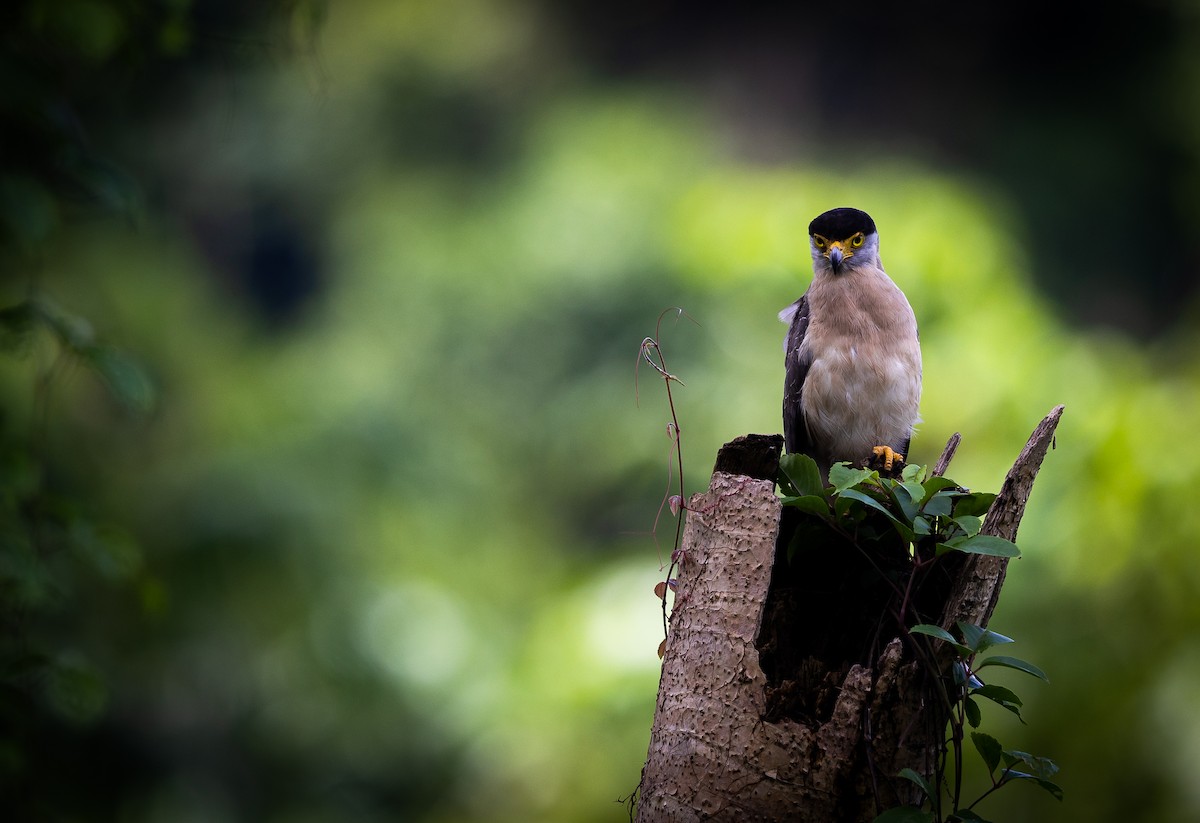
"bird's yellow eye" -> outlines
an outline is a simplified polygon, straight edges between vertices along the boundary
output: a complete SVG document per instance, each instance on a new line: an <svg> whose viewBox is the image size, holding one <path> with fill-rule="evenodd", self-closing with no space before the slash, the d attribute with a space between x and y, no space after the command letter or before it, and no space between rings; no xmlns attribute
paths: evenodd
<svg viewBox="0 0 1200 823"><path fill-rule="evenodd" d="M812 237L813 243L818 250L824 250L828 244L828 242L823 236L813 234Z"/></svg>
<svg viewBox="0 0 1200 823"><path fill-rule="evenodd" d="M861 232L855 234L850 240L850 244L852 248L860 248L864 244L865 240L864 236Z"/></svg>

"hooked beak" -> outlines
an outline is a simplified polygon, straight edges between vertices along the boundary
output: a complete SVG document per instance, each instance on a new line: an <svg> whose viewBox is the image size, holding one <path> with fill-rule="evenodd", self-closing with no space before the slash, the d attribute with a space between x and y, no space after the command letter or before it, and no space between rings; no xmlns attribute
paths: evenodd
<svg viewBox="0 0 1200 823"><path fill-rule="evenodd" d="M844 253L839 243L833 243L826 255L830 261L834 274L838 274L844 259Z"/></svg>

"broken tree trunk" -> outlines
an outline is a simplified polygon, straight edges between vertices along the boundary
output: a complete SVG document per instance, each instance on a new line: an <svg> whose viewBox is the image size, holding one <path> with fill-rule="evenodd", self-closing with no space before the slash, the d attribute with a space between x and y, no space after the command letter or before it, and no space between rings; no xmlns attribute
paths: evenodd
<svg viewBox="0 0 1200 823"><path fill-rule="evenodd" d="M637 810L638 823L704 820L870 823L884 809L920 800L917 788L895 776L905 766L930 778L944 741L948 709L936 678L895 626L881 621L871 592L860 588L862 567L855 553L822 546L787 560L795 509L782 509L774 490L781 438L750 435L721 449L708 491L689 500L674 604L647 759L642 773ZM936 564L939 577L928 585L938 602L923 605L948 629L961 620L985 626L997 602L1007 563L1002 558L952 553ZM1059 405L1039 424L1015 463L984 520L982 532L1013 540L1036 476L1063 410ZM939 468L953 455L951 442ZM935 661L943 673L950 659Z"/></svg>

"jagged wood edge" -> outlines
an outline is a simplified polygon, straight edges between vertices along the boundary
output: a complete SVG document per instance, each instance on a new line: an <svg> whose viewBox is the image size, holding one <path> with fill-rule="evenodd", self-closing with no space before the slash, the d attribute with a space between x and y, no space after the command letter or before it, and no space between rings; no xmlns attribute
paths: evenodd
<svg viewBox="0 0 1200 823"><path fill-rule="evenodd" d="M1040 467L1051 444L1065 406L1059 404L1036 427L1006 477L984 520L980 533L1000 537L1015 542L1020 523ZM959 576L959 582L947 603L943 613L942 626L950 629L958 620L985 626L997 604L1006 573L1008 558L979 555L969 555Z"/></svg>
<svg viewBox="0 0 1200 823"><path fill-rule="evenodd" d="M940 457L936 463L932 472L932 476L944 476L950 463L954 456L961 441L961 433L955 432L948 441Z"/></svg>

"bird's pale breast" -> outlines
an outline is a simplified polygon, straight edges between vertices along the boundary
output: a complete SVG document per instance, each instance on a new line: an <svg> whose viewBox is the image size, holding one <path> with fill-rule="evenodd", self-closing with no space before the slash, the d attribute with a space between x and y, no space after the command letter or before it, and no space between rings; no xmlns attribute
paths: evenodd
<svg viewBox="0 0 1200 823"><path fill-rule="evenodd" d="M832 278L813 285L807 294L812 306L812 319L801 349L813 359L804 386L801 410L812 441L820 444L830 460L863 460L875 445L888 445L901 450L919 419L921 361L915 319L905 296L881 270L857 273L853 277Z"/></svg>

